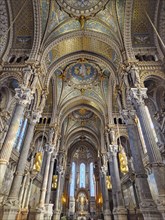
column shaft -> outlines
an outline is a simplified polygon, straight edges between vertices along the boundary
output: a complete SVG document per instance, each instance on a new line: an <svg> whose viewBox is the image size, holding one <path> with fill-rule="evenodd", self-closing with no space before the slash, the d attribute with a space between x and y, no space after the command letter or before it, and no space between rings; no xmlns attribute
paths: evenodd
<svg viewBox="0 0 165 220"><path fill-rule="evenodd" d="M40 197L39 204L39 208L44 208L45 202L46 191L47 187L48 179L49 172L50 162L51 156L51 152L48 152L47 155L46 165L45 168L43 179L41 192Z"/></svg>
<svg viewBox="0 0 165 220"><path fill-rule="evenodd" d="M152 219L161 219L161 217L158 211L155 203L153 200L150 189L147 179L147 177L143 163L140 149L142 148L137 126L135 123L135 115L134 111L130 112L129 113L127 110L123 111L123 116L125 117L125 121L126 121L129 138L131 153L133 158L133 162L135 173L135 181L140 199L140 203L139 206L145 220Z"/></svg>
<svg viewBox="0 0 165 220"><path fill-rule="evenodd" d="M117 158L118 146L116 145L109 145L109 150L108 154L110 166L110 170L112 183L112 188L113 198L115 198L115 202L114 200L115 205L113 209L114 219L117 220L126 220L127 218L127 213L124 205L124 201L122 193L121 184L119 173L118 162Z"/></svg>
<svg viewBox="0 0 165 220"><path fill-rule="evenodd" d="M8 198L8 200L13 199L18 200L18 197L21 185L22 180L24 173L25 167L27 162L27 158L30 146L30 144L32 140L34 132L34 128L35 124L29 124L27 131L27 132L23 146L23 148L22 148L18 163L15 175L11 188Z"/></svg>
<svg viewBox="0 0 165 220"><path fill-rule="evenodd" d="M16 140L17 136L17 132L19 128L21 120L22 120L24 113L25 106L20 104L16 104L15 112L14 113L10 124L9 129L4 142L3 146L1 150L0 159L0 188L1 188L4 177L6 171L7 165L9 161L13 147L14 144Z"/></svg>
<svg viewBox="0 0 165 220"><path fill-rule="evenodd" d="M150 123L149 124L150 118L149 120L150 115L148 115L146 107L144 101L145 98L147 98L146 91L148 90L145 88L136 89L138 88L132 88L131 91L130 95L133 103L136 109L137 113L141 126L146 146L150 164L151 164L152 170L154 174L159 194L161 201L163 197L165 200L165 167L162 161L161 155L154 137L153 130Z"/></svg>
<svg viewBox="0 0 165 220"><path fill-rule="evenodd" d="M55 158L52 157L50 165L49 174L48 182L47 189L46 198L45 203L48 204L49 204L50 200L51 193L52 183L52 179L54 166L54 162Z"/></svg>

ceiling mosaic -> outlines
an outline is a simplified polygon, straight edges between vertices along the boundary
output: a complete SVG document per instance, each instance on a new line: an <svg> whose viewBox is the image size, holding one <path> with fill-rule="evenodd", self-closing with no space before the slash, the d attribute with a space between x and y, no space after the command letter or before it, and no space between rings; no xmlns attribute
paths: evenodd
<svg viewBox="0 0 165 220"><path fill-rule="evenodd" d="M69 14L73 16L79 16L83 15L87 16L96 14L96 13L104 7L108 1L109 0L57 0L58 3L62 8L64 10Z"/></svg>
<svg viewBox="0 0 165 220"><path fill-rule="evenodd" d="M5 0L1 0L0 7L0 25L1 23L0 28L0 58L3 53L5 49L7 43L7 39L8 35L7 36L8 22L7 9Z"/></svg>
<svg viewBox="0 0 165 220"><path fill-rule="evenodd" d="M65 73L65 78L68 85L72 86L75 88L82 89L86 89L92 86L93 85L98 83L97 78L98 80L99 71L100 71L98 67L91 64L84 60L80 62L72 64L66 68Z"/></svg>
<svg viewBox="0 0 165 220"><path fill-rule="evenodd" d="M72 111L72 114L73 118L77 120L77 119L81 120L85 120L90 119L93 117L94 113L89 110L87 110L87 109L83 107L79 109L74 111L73 113Z"/></svg>
<svg viewBox="0 0 165 220"><path fill-rule="evenodd" d="M14 1L16 0L11 0L12 9L13 15L13 21L17 15L17 18L14 26L13 43L14 41L13 47L16 49L23 49L21 48L27 49L31 49L32 47L34 31L33 11L33 6L32 1L24 1L20 0Z"/></svg>
<svg viewBox="0 0 165 220"><path fill-rule="evenodd" d="M76 110L69 114L67 118L65 120L63 124L63 127L66 135L67 135L72 132L76 130L78 131L77 135L81 135L80 134L82 131L82 135L80 136L85 136L85 134L89 133L90 130L99 135L100 130L100 119L91 111L86 108L86 106L81 106L80 104L80 108ZM88 131L86 130L87 128L88 130Z"/></svg>
<svg viewBox="0 0 165 220"><path fill-rule="evenodd" d="M108 85L110 73L104 66L99 66L90 60L81 58L81 59L76 60L70 64L66 64L66 67L63 67L63 69L57 69L54 74L56 76L57 90L57 98L58 108L61 108L61 106L65 105L66 102L74 100L74 98L79 97L80 103L81 105L85 102L84 98L87 97L96 104L100 104L100 105L105 107L106 109L106 103L108 91Z"/></svg>
<svg viewBox="0 0 165 220"><path fill-rule="evenodd" d="M82 37L80 36L64 40L61 42L55 45L52 49L47 55L46 58L46 66L49 68L53 63L54 62L61 57L74 52L83 51L88 51L93 52L97 54L99 54L111 61L114 65L118 65L120 59L119 57L114 50L105 43L101 41L88 36L89 37L85 36ZM101 50L99 49L102 48Z"/></svg>
<svg viewBox="0 0 165 220"><path fill-rule="evenodd" d="M141 46L145 47L152 46L154 45L153 30L153 29L147 18L146 13L147 12L151 20L154 21L154 13L156 6L157 1L153 0L147 1L143 1L135 0L134 3L134 8L132 18L132 40L133 46L137 47L141 47Z"/></svg>

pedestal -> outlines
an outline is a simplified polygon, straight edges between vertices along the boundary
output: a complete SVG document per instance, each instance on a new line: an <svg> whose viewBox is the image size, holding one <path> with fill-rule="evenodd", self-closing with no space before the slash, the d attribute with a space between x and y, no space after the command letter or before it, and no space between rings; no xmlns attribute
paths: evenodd
<svg viewBox="0 0 165 220"><path fill-rule="evenodd" d="M61 211L59 210L55 210L53 214L53 220L60 220Z"/></svg>
<svg viewBox="0 0 165 220"><path fill-rule="evenodd" d="M4 206L3 209L3 215L2 220L15 220L18 212L18 207L10 206Z"/></svg>
<svg viewBox="0 0 165 220"><path fill-rule="evenodd" d="M119 207L113 209L114 220L127 220L127 210L125 208L121 207L117 206Z"/></svg>
<svg viewBox="0 0 165 220"><path fill-rule="evenodd" d="M146 220L150 219L148 220L163 220L163 219L161 215L158 211L156 207L156 204L152 202L154 201L152 200L145 200L145 202L141 202L140 205L140 210L142 211L144 219Z"/></svg>
<svg viewBox="0 0 165 220"><path fill-rule="evenodd" d="M45 209L36 209L35 214L35 219L33 220L44 220Z"/></svg>
<svg viewBox="0 0 165 220"><path fill-rule="evenodd" d="M45 214L44 219L47 220L51 220L53 213L53 205L55 204L45 204Z"/></svg>
<svg viewBox="0 0 165 220"><path fill-rule="evenodd" d="M111 220L111 211L109 210L104 210L104 214L103 212L104 216L104 220Z"/></svg>

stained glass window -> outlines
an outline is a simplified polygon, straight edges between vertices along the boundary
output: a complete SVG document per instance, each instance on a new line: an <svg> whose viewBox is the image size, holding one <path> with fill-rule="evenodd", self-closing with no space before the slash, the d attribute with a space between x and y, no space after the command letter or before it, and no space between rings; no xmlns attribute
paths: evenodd
<svg viewBox="0 0 165 220"><path fill-rule="evenodd" d="M82 163L80 165L80 188L85 188L85 165L86 164Z"/></svg>
<svg viewBox="0 0 165 220"><path fill-rule="evenodd" d="M94 197L95 195L95 190L94 177L93 167L93 163L91 161L90 166L90 196Z"/></svg>
<svg viewBox="0 0 165 220"><path fill-rule="evenodd" d="M72 162L72 168L71 173L71 177L70 190L70 197L74 197L75 181L75 175L76 174L75 170L76 172L75 167L76 169L75 164L76 163Z"/></svg>

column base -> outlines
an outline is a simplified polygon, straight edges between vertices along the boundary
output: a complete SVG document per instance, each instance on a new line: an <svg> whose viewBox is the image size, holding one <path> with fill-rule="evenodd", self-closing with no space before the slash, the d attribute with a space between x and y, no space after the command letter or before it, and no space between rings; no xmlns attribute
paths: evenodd
<svg viewBox="0 0 165 220"><path fill-rule="evenodd" d="M17 215L16 220L27 220L28 212L28 210L26 209L22 209Z"/></svg>
<svg viewBox="0 0 165 220"><path fill-rule="evenodd" d="M53 220L60 220L61 211L59 210L54 210L53 216Z"/></svg>
<svg viewBox="0 0 165 220"><path fill-rule="evenodd" d="M45 214L44 219L47 220L51 220L53 213L53 205L55 204L45 204Z"/></svg>
<svg viewBox="0 0 165 220"><path fill-rule="evenodd" d="M147 200L141 203L140 204L140 209L143 215L144 220L149 220L147 219L154 220L162 220L162 217L157 208L155 202L154 204L153 200Z"/></svg>
<svg viewBox="0 0 165 220"><path fill-rule="evenodd" d="M44 220L45 209L42 209L36 208L35 219L36 220Z"/></svg>
<svg viewBox="0 0 165 220"><path fill-rule="evenodd" d="M138 220L136 219L140 220L144 220L143 216L140 210L135 208L136 209L128 209L128 215L130 220Z"/></svg>
<svg viewBox="0 0 165 220"><path fill-rule="evenodd" d="M157 203L157 208L158 210L161 214L163 219L165 219L165 195L160 195L162 196L159 196Z"/></svg>
<svg viewBox="0 0 165 220"><path fill-rule="evenodd" d="M111 220L111 211L108 209L107 209L103 211L104 219L105 220Z"/></svg>
<svg viewBox="0 0 165 220"><path fill-rule="evenodd" d="M15 220L19 210L18 207L4 205L3 208L2 220Z"/></svg>
<svg viewBox="0 0 165 220"><path fill-rule="evenodd" d="M0 160L0 189L1 189L3 185L3 181L5 176L6 168L7 170L7 164L5 160L4 162L1 158Z"/></svg>
<svg viewBox="0 0 165 220"><path fill-rule="evenodd" d="M127 210L123 207L115 207L113 210L114 220L127 220Z"/></svg>

